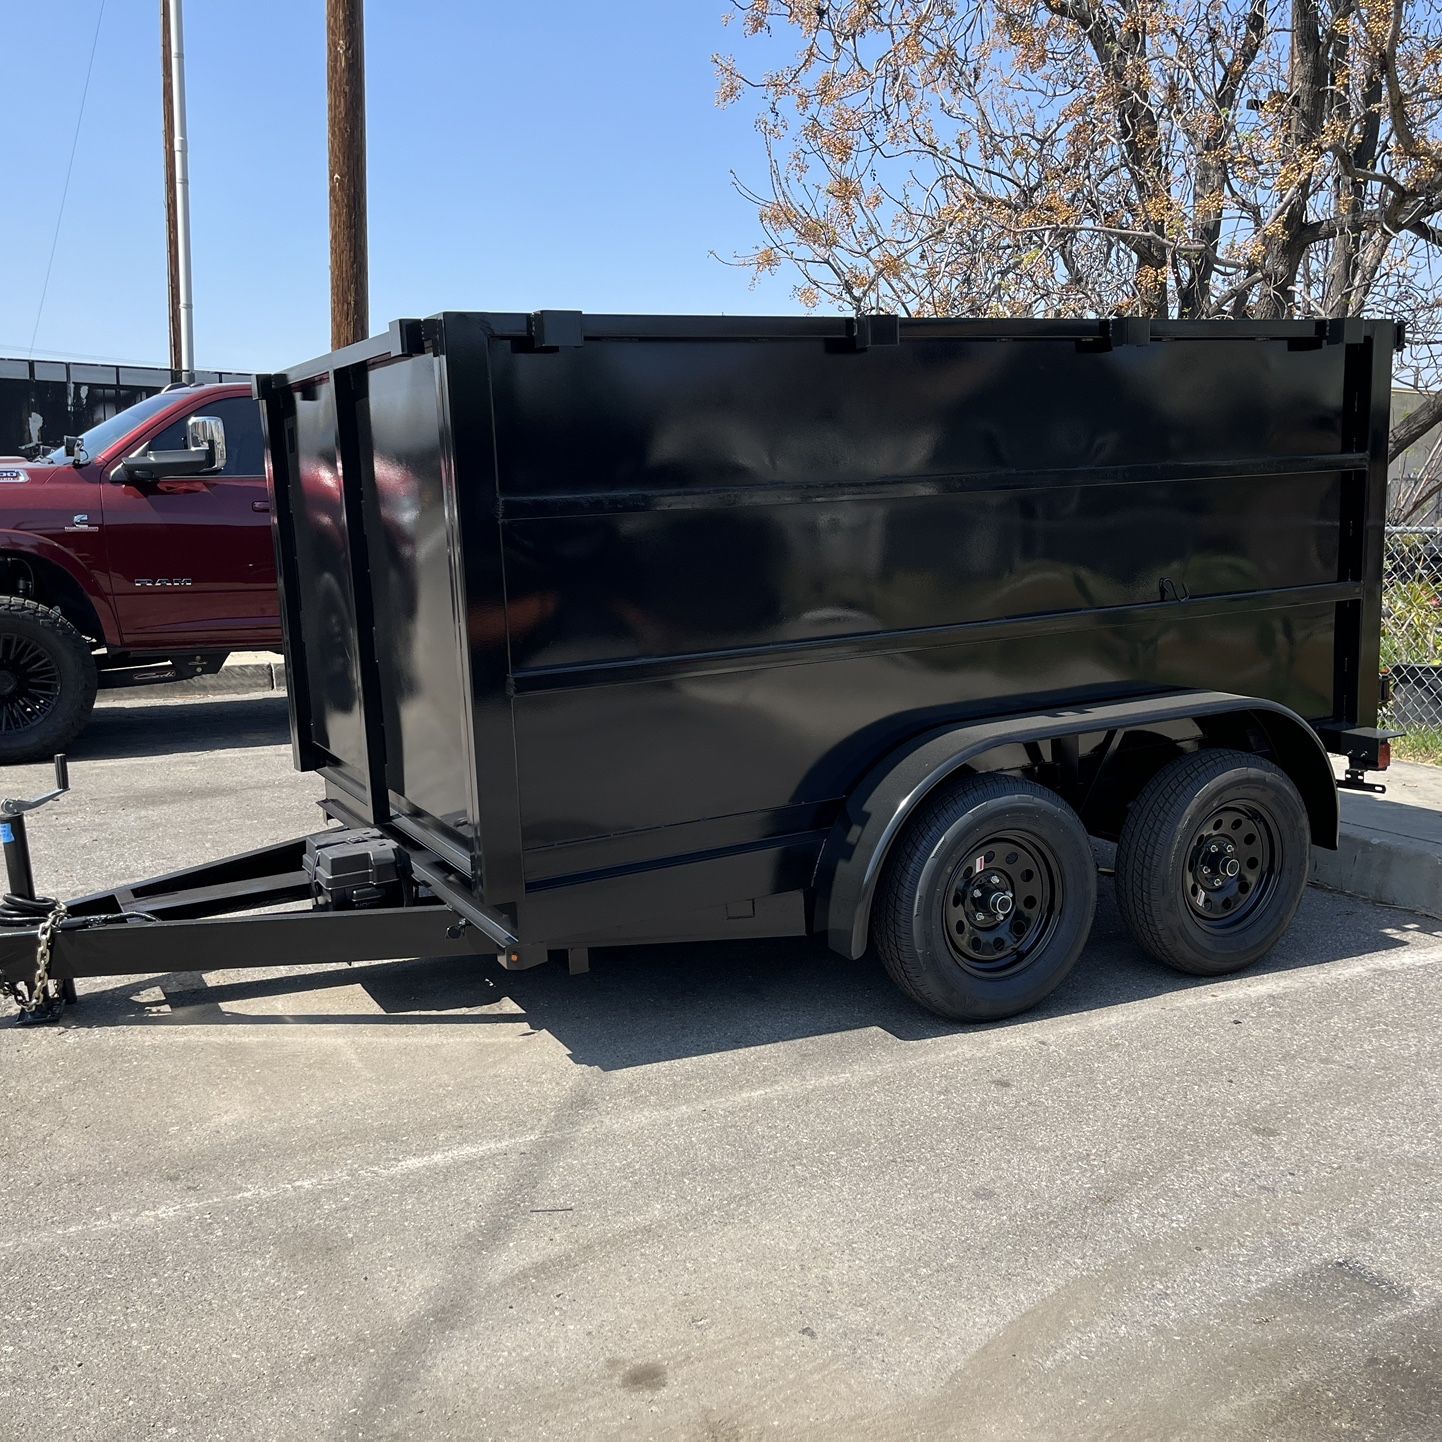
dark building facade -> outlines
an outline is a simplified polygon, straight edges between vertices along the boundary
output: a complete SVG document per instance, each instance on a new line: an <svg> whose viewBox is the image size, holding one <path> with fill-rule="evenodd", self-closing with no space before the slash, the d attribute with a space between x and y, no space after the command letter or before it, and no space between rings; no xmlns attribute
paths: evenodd
<svg viewBox="0 0 1442 1442"><path fill-rule="evenodd" d="M170 384L174 373L162 368L108 365L74 361L0 358L0 455L23 455L35 448L47 449L59 446L67 434L77 434ZM200 381L246 380L246 375L208 371L196 373Z"/></svg>

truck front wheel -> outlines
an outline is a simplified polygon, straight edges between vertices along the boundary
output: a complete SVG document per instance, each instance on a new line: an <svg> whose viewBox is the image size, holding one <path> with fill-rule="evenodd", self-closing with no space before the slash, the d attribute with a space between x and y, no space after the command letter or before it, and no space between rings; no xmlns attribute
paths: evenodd
<svg viewBox="0 0 1442 1442"><path fill-rule="evenodd" d="M0 596L0 765L44 759L64 749L83 728L93 708L97 689L97 668L88 642L59 611L23 597Z"/></svg>
<svg viewBox="0 0 1442 1442"><path fill-rule="evenodd" d="M1209 750L1182 757L1168 764L1149 781L1130 808L1120 836L1115 866L1119 908L1134 938L1150 955L1181 971L1204 976L1224 975L1252 964L1272 948L1290 924L1302 899L1309 870L1310 829L1304 804L1289 776L1268 760L1235 750Z"/></svg>
<svg viewBox="0 0 1442 1442"><path fill-rule="evenodd" d="M1016 1014L1038 1003L1059 985L1075 963L1089 935L1095 904L1097 872L1088 837L1077 815L1055 794L1028 780L989 775L970 778L924 806L895 843L881 880L871 929L874 943L894 984L923 1007L953 1020L993 1020Z"/></svg>

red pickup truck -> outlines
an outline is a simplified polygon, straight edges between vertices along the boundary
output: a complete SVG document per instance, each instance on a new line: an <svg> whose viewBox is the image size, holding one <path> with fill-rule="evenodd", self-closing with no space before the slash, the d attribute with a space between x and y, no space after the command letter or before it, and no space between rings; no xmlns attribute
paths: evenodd
<svg viewBox="0 0 1442 1442"><path fill-rule="evenodd" d="M33 760L64 749L90 717L98 686L180 679L213 671L237 648L280 649L281 639L259 407L242 384L207 384L169 388L114 416L34 461L0 457L0 763Z"/></svg>

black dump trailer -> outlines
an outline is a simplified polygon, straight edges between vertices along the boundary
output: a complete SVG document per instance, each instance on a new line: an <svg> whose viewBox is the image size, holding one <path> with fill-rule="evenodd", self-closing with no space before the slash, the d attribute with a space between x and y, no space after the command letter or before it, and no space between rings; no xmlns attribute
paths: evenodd
<svg viewBox="0 0 1442 1442"><path fill-rule="evenodd" d="M591 947L817 933L845 957L873 948L902 990L942 1016L979 1020L1017 1013L1054 989L1084 950L1097 893L1097 840L1113 843L1120 908L1142 948L1186 972L1221 975L1262 957L1292 920L1313 846L1337 845L1337 789L1387 765L1389 733L1378 729L1381 568L1393 323L1374 321L1213 322L678 318L444 312L255 382L266 420L296 766L324 777L328 831L57 906L31 900L21 802L8 803L12 901L0 961L18 999L52 1016L74 977L225 966L484 953L515 969L555 958L583 970Z"/></svg>

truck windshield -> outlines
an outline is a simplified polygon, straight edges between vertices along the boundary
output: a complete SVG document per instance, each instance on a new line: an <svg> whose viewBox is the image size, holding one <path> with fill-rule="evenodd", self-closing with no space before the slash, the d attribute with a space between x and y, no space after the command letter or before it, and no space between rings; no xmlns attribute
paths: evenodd
<svg viewBox="0 0 1442 1442"><path fill-rule="evenodd" d="M80 437L81 446L88 457L95 458L116 441L120 440L175 402L177 396L175 392L160 392L149 397L86 430ZM49 452L47 458L53 464L64 464L68 459L62 446Z"/></svg>

